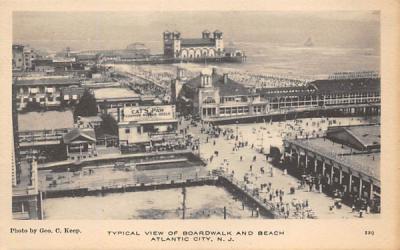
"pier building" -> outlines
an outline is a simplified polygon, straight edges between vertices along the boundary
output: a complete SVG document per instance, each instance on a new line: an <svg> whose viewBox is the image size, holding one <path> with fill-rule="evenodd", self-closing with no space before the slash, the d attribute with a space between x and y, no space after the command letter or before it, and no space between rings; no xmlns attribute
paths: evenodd
<svg viewBox="0 0 400 250"><path fill-rule="evenodd" d="M215 68L211 71L207 69L202 71L197 77L184 81L178 76L176 80L172 81L172 99L177 101L178 111L185 113L196 114L204 121L219 123L226 122L235 122L241 120L260 120L280 116L314 115L365 115L380 115L380 78L372 77L349 79L336 79L316 80L302 86L267 88L258 88L246 87L242 84L229 78L229 74L220 75Z"/></svg>
<svg viewBox="0 0 400 250"><path fill-rule="evenodd" d="M244 54L241 50L234 48L226 48L224 44L223 35L222 31L216 30L211 33L209 30L203 30L201 38L182 38L180 31L172 31L174 32L165 31L163 34L164 57L168 58L172 58L185 60L190 61L195 61L201 59L228 58L238 58L240 62L244 58Z"/></svg>

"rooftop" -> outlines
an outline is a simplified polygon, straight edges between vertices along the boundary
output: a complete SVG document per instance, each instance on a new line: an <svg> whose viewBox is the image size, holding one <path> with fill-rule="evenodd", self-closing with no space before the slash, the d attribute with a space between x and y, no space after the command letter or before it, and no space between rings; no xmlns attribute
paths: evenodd
<svg viewBox="0 0 400 250"><path fill-rule="evenodd" d="M380 137L381 139L380 132L380 126L376 125L374 126L350 126L346 127L346 130L350 131L361 143L367 146L369 145L373 145L380 144Z"/></svg>
<svg viewBox="0 0 400 250"><path fill-rule="evenodd" d="M110 99L117 98L139 98L140 95L131 90L130 90L126 88L98 88L100 89L95 89L93 90L95 98L98 100Z"/></svg>
<svg viewBox="0 0 400 250"><path fill-rule="evenodd" d="M344 145L332 141L327 139L321 138L315 138L311 139L307 139L293 140L289 141L306 148L312 151L329 157L333 159L337 162L346 166L350 167L352 170L357 171L371 177L375 178L376 180L380 180L380 152L366 153Z"/></svg>
<svg viewBox="0 0 400 250"><path fill-rule="evenodd" d="M267 88L257 89L256 92L264 96L274 97L289 96L306 96L310 95L310 91L311 93L315 92L315 89L310 86L311 87L298 86L295 86L291 87L287 87L271 88Z"/></svg>
<svg viewBox="0 0 400 250"><path fill-rule="evenodd" d="M80 137L81 137L86 140L88 140L94 142L96 141L95 131L92 129L84 129L76 128L64 135L63 140L65 144L69 144L70 143L76 139Z"/></svg>
<svg viewBox="0 0 400 250"><path fill-rule="evenodd" d="M346 133L347 137L351 137L356 144L360 144L365 150L369 147L380 146L380 125L357 125L355 126L336 126L328 128L327 135L328 137L333 138L338 137L340 140L340 133Z"/></svg>
<svg viewBox="0 0 400 250"><path fill-rule="evenodd" d="M54 111L38 112L34 112L22 113L18 114L18 127L19 131L27 131L44 130L61 129L72 128L74 123L72 111L68 110L69 111Z"/></svg>
<svg viewBox="0 0 400 250"><path fill-rule="evenodd" d="M74 94L81 95L85 92L86 88L84 87L68 86L70 87L64 87L59 90L61 91L63 95L72 95Z"/></svg>
<svg viewBox="0 0 400 250"><path fill-rule="evenodd" d="M181 40L181 46L183 47L188 46L186 47L197 46L214 46L215 44L216 43L212 40L214 39L202 38L186 38Z"/></svg>
<svg viewBox="0 0 400 250"><path fill-rule="evenodd" d="M336 93L341 92L339 93L360 92L380 92L380 78L366 78L364 79L339 79L321 80L317 80L310 83L311 86L315 86L318 92L325 93Z"/></svg>
<svg viewBox="0 0 400 250"><path fill-rule="evenodd" d="M79 80L74 78L70 78L65 77L61 78L44 78L26 79L22 79L18 80L18 78L14 83L14 84L22 86L29 86L48 85L72 85L76 84L77 85L79 84Z"/></svg>
<svg viewBox="0 0 400 250"><path fill-rule="evenodd" d="M220 96L230 96L247 95L251 95L251 93L246 87L239 83L233 80L228 77L228 79L227 83L224 83L223 75L213 74L212 75L212 85L217 88L219 88L219 92ZM193 88L200 88L201 84L201 77L200 75L190 80L186 83L189 86Z"/></svg>
<svg viewBox="0 0 400 250"><path fill-rule="evenodd" d="M97 54L77 54L76 57L77 60L96 60L97 58Z"/></svg>

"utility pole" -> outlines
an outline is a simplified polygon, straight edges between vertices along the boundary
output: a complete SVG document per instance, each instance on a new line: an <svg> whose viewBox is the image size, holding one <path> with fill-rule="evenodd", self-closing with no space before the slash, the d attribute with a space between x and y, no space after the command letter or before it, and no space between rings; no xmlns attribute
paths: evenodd
<svg viewBox="0 0 400 250"><path fill-rule="evenodd" d="M186 188L184 185L182 188L183 201L182 202L182 217L183 221L185 219L186 205Z"/></svg>

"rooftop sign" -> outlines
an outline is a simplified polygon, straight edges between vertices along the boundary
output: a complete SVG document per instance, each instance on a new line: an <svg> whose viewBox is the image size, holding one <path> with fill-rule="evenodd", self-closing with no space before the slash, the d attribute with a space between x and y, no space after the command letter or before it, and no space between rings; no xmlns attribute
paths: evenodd
<svg viewBox="0 0 400 250"><path fill-rule="evenodd" d="M121 115L122 121L151 121L168 120L175 119L175 106L173 105L164 105L162 106L147 106L127 107L123 108Z"/></svg>

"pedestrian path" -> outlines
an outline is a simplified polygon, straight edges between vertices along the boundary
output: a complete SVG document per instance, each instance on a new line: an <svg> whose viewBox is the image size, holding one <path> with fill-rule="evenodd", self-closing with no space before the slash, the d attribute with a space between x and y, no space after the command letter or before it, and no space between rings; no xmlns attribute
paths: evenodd
<svg viewBox="0 0 400 250"><path fill-rule="evenodd" d="M222 169L227 173L233 174L236 179L245 181L247 179L250 188L258 188L261 196L270 201L270 194L273 193L272 201L279 203L282 196L282 204L295 204L294 207L299 206L302 208L307 204L307 209L311 209L318 218L358 218L358 213L352 213L351 207L343 205L340 210L336 208L330 209L334 204L334 199L316 190L309 191L308 188L299 188L300 184L298 179L286 174L281 170L272 166L266 159L265 155L258 152L255 146L258 142L258 137L245 132L261 125L258 124L239 125L232 130L239 135L242 134L243 140L248 142L246 146L237 148L238 143L242 138L239 137L237 142L235 139L228 139L222 135L217 138L207 138L208 134L200 133L201 126L193 127L189 126L189 132L200 138L201 142L201 146L200 153L202 158L207 159L209 170L218 169ZM380 216L378 214L368 214L363 217L371 218ZM291 188L295 190L293 194L290 193ZM268 145L267 141L264 145L264 148ZM268 193L267 186L270 186ZM301 215L298 217L307 217ZM273 143L277 143L275 139ZM264 187L262 190L261 185ZM283 191L284 194L280 195ZM216 155L217 150L218 156Z"/></svg>

